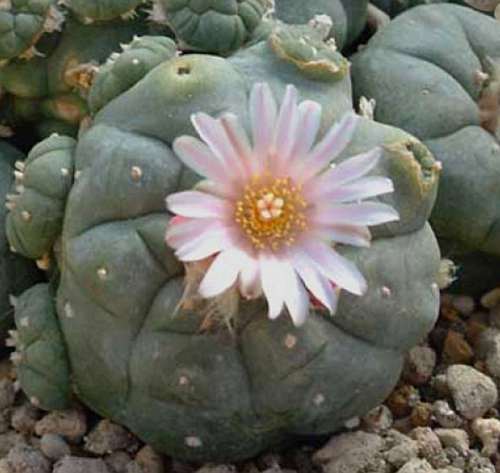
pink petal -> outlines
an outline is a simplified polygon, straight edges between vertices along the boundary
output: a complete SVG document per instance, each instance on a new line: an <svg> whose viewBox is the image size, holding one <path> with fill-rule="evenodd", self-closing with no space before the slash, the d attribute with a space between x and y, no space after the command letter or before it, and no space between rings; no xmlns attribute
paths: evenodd
<svg viewBox="0 0 500 473"><path fill-rule="evenodd" d="M222 227L217 229L216 227L202 232L196 237L180 246L175 253L177 258L181 261L188 262L197 261L206 258L230 247L234 246L236 239L233 233L227 228Z"/></svg>
<svg viewBox="0 0 500 473"><path fill-rule="evenodd" d="M250 109L250 116L252 128L254 149L256 155L262 159L266 156L271 146L274 134L275 126L277 118L277 106L269 85L266 83L258 83L253 86L251 93L249 105Z"/></svg>
<svg viewBox="0 0 500 473"><path fill-rule="evenodd" d="M273 319L278 317L283 310L284 298L284 286L278 282L283 280L283 266L280 260L269 254L261 254L259 260L260 272L263 292L268 302L269 310L268 318Z"/></svg>
<svg viewBox="0 0 500 473"><path fill-rule="evenodd" d="M314 222L328 225L333 224L359 225L366 226L382 224L399 220L399 215L397 211L387 204L371 202L364 202L357 204L342 204L334 205L326 204L318 205L314 216L312 217Z"/></svg>
<svg viewBox="0 0 500 473"><path fill-rule="evenodd" d="M302 182L306 181L317 174L330 164L346 147L351 140L358 122L358 117L353 113L349 113L337 124L330 128L325 136L313 149L302 167L303 171Z"/></svg>
<svg viewBox="0 0 500 473"><path fill-rule="evenodd" d="M249 299L253 299L259 296L262 292L260 277L259 265L258 260L249 256L247 262L243 266L240 273L239 279L240 291L243 297Z"/></svg>
<svg viewBox="0 0 500 473"><path fill-rule="evenodd" d="M369 247L371 240L371 234L367 226L343 225L338 225L334 224L332 225L320 225L318 229L321 236L326 238L328 241L360 247Z"/></svg>
<svg viewBox="0 0 500 473"><path fill-rule="evenodd" d="M177 216L172 218L167 228L166 235L166 241L169 246L176 249L190 242L201 234L208 230L222 227L222 221L211 219L193 219Z"/></svg>
<svg viewBox="0 0 500 473"><path fill-rule="evenodd" d="M307 288L312 294L317 299L329 310L332 315L335 312L338 300L338 297L329 280L318 271L315 266L310 264L309 258L305 258L300 252L294 252L292 255L292 264L295 269Z"/></svg>
<svg viewBox="0 0 500 473"><path fill-rule="evenodd" d="M361 295L365 292L367 287L366 280L354 264L334 251L331 247L320 241L316 240L305 240L302 244L300 249L303 251L303 257L308 258L311 264L320 272L337 286L357 295Z"/></svg>
<svg viewBox="0 0 500 473"><path fill-rule="evenodd" d="M297 127L297 135L293 149L291 154L294 161L300 162L304 160L307 154L310 150L315 140L320 126L322 109L319 103L312 101L304 101L298 106L299 120Z"/></svg>
<svg viewBox="0 0 500 473"><path fill-rule="evenodd" d="M350 158L337 165L332 167L320 175L316 179L312 179L304 186L304 195L306 199L313 200L322 199L324 195L341 186L349 183L367 174L378 164L381 154L381 148L375 148L367 152Z"/></svg>
<svg viewBox="0 0 500 473"><path fill-rule="evenodd" d="M236 115L230 113L226 113L220 118L220 122L226 133L227 138L231 144L233 149L237 155L245 170L247 175L251 175L257 171L257 163L253 157L253 152L246 132L241 125Z"/></svg>
<svg viewBox="0 0 500 473"><path fill-rule="evenodd" d="M235 283L244 262L241 250L232 248L221 252L217 255L204 277L200 285L199 291L203 298L208 298L215 297L231 287Z"/></svg>
<svg viewBox="0 0 500 473"><path fill-rule="evenodd" d="M283 271L283 278L280 282L284 287L284 301L295 326L301 326L306 320L309 313L309 309L310 301L309 296L296 272L290 262L286 262L283 266L287 268Z"/></svg>
<svg viewBox="0 0 500 473"><path fill-rule="evenodd" d="M191 117L192 123L200 136L224 167L227 174L237 177L243 177L246 175L245 168L240 156L234 147L232 142L220 120L217 120L204 113L200 112Z"/></svg>
<svg viewBox="0 0 500 473"><path fill-rule="evenodd" d="M392 180L388 178L376 176L371 176L365 178L359 179L351 183L332 190L324 195L323 198L331 199L332 202L342 202L357 201L393 192L394 188Z"/></svg>
<svg viewBox="0 0 500 473"><path fill-rule="evenodd" d="M279 173L291 157L291 153L295 143L297 133L298 133L297 127L299 119L299 114L297 104L297 89L292 85L287 85L286 90L280 110L275 132L274 143L275 155L270 165L271 169Z"/></svg>
<svg viewBox="0 0 500 473"><path fill-rule="evenodd" d="M167 207L171 212L185 217L198 218L224 218L231 209L229 202L209 194L197 191L184 191L169 195L166 200Z"/></svg>
<svg viewBox="0 0 500 473"><path fill-rule="evenodd" d="M211 180L223 183L227 181L227 174L224 169L224 167L206 145L196 138L189 136L181 136L174 141L173 145L173 149L176 154L184 164L193 170L198 174Z"/></svg>

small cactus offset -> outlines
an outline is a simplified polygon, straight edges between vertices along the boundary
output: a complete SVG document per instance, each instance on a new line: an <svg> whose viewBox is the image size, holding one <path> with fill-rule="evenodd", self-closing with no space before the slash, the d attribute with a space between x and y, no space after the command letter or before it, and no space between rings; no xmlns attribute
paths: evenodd
<svg viewBox="0 0 500 473"><path fill-rule="evenodd" d="M0 195L4 204L0 210L0 223L2 230L0 234L0 347L3 348L7 331L14 324L14 309L11 304L21 292L36 282L40 276L34 263L15 254L15 248L11 247L6 237L4 228L8 212L15 207L15 197L12 193L16 186L21 190L19 183L15 183L24 166L24 156L18 151L4 141L0 141Z"/></svg>
<svg viewBox="0 0 500 473"><path fill-rule="evenodd" d="M420 340L433 325L438 311L440 253L428 220L436 197L440 168L427 148L407 132L354 116L348 62L328 41L323 24L298 25L271 22L272 29L258 41L226 58L205 54L177 54L173 42L160 37L141 37L99 70L89 92L93 122L74 140L54 136L35 147L24 166L24 190L8 218L9 239L34 260L49 253L61 276L49 287L39 284L19 298L16 307L16 359L23 389L43 407L63 407L71 390L92 409L126 426L157 450L191 461L227 461L243 459L302 435L324 434L341 428L345 420L363 413L386 397L399 376L404 352ZM336 240L335 247L315 241L336 263L327 270L321 257L282 273L288 293L273 294L263 271L259 287L253 251L270 248L275 252L308 248L295 243L308 225L320 227L332 210L345 225L324 228L326 241ZM253 245L245 255L214 220L242 192L228 223ZM318 199L314 187L296 186L309 172L322 192L329 192L322 179L337 178L340 193ZM217 270L221 242L234 244L228 266L208 285L207 278ZM195 221L206 211L182 200L194 196L215 204L204 223ZM327 209L315 218L306 200L322 205L336 198L347 207ZM269 159L269 173L246 175L246 166L259 168L261 159ZM37 317L48 329L26 326L26 318ZM224 178L239 175L251 179L234 186ZM293 150L298 159L279 164L273 156L289 156ZM215 185L199 179L207 174L223 183ZM32 220L24 223L21 211L29 207ZM232 263L246 261L239 277ZM274 263L262 253L264 268ZM61 176L61 167L69 169L67 179ZM276 153L267 153L272 138ZM212 228L218 238L203 235ZM336 167L328 166L337 154Z"/></svg>

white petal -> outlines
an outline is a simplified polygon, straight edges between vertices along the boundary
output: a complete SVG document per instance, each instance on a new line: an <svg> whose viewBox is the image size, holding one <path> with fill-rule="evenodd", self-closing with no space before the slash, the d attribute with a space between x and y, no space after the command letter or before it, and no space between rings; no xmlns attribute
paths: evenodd
<svg viewBox="0 0 500 473"><path fill-rule="evenodd" d="M277 117L277 106L269 85L266 83L258 83L253 86L250 96L250 114L253 136L254 150L257 156L262 157L268 152L272 144Z"/></svg>
<svg viewBox="0 0 500 473"><path fill-rule="evenodd" d="M353 263L340 255L329 246L322 242L317 240L307 240L301 246L304 257L309 258L311 262L316 268L320 272L337 286L357 295L361 295L365 292L367 287L366 280Z"/></svg>
<svg viewBox="0 0 500 473"><path fill-rule="evenodd" d="M245 170L250 175L258 170L257 163L254 161L252 149L247 135L240 123L236 115L230 113L226 113L220 118L220 122L226 133L226 137L230 142L242 166Z"/></svg>
<svg viewBox="0 0 500 473"><path fill-rule="evenodd" d="M235 248L233 248L222 252L217 255L204 277L200 285L199 291L202 297L208 298L215 297L231 287L237 280L238 274L242 267L242 252Z"/></svg>
<svg viewBox="0 0 500 473"><path fill-rule="evenodd" d="M310 150L315 141L320 126L322 109L319 103L312 101L304 101L298 106L299 120L297 128L297 137L292 152L292 156L294 160L302 161Z"/></svg>
<svg viewBox="0 0 500 473"><path fill-rule="evenodd" d="M324 276L316 269L315 265L311 265L308 258L304 258L301 253L295 252L292 256L292 264L295 269L307 288L313 295L317 299L329 310L332 315L335 312L337 304L338 296L328 279Z"/></svg>
<svg viewBox="0 0 500 473"><path fill-rule="evenodd" d="M245 169L241 159L227 134L225 129L220 120L217 120L206 114L200 112L191 117L192 123L200 136L214 154L221 162L224 166L227 173L236 176L245 176Z"/></svg>
<svg viewBox="0 0 500 473"><path fill-rule="evenodd" d="M169 195L166 200L167 207L171 212L185 217L198 218L224 218L230 210L230 206L228 202L212 195L196 191L185 191Z"/></svg>
<svg viewBox="0 0 500 473"><path fill-rule="evenodd" d="M303 178L303 182L316 175L326 167L344 150L351 140L358 122L358 118L354 113L350 113L345 116L327 132L325 136L313 149L305 162Z"/></svg>
<svg viewBox="0 0 500 473"><path fill-rule="evenodd" d="M325 204L318 205L316 212L313 218L315 222L323 224L342 224L368 226L381 224L399 220L399 215L397 211L387 204L371 202L363 202L358 204L340 204L336 205Z"/></svg>
<svg viewBox="0 0 500 473"><path fill-rule="evenodd" d="M196 138L189 136L181 136L174 141L173 146L173 150L183 163L200 175L214 181L223 182L227 181L227 173L224 172L224 168L216 156L210 150L206 145Z"/></svg>
<svg viewBox="0 0 500 473"><path fill-rule="evenodd" d="M357 201L393 192L394 190L394 186L392 180L388 178L377 176L372 176L359 179L349 184L341 186L325 194L323 198L327 198L333 202L342 202Z"/></svg>
<svg viewBox="0 0 500 473"><path fill-rule="evenodd" d="M295 326L301 326L306 320L309 313L309 307L310 303L309 296L297 274L291 264L287 261L286 269L283 273L284 277L281 282L285 288L284 295L285 304Z"/></svg>
<svg viewBox="0 0 500 473"><path fill-rule="evenodd" d="M297 127L299 119L299 114L297 104L297 89L292 85L287 85L286 90L280 110L275 132L274 143L276 154L274 158L274 162L270 163L270 168L278 170L287 163L290 157L296 138L298 132Z"/></svg>
<svg viewBox="0 0 500 473"><path fill-rule="evenodd" d="M182 218L182 221L173 224L174 219L173 218L167 228L166 235L166 243L173 248L177 249L181 246L192 241L194 238L199 237L201 233L212 230L215 228L219 228L223 225L221 221L212 219L201 219L196 218L192 219L186 218Z"/></svg>
<svg viewBox="0 0 500 473"><path fill-rule="evenodd" d="M187 262L197 261L213 255L234 245L235 241L234 235L226 228L216 228L202 232L196 237L178 248L175 254L180 261Z"/></svg>
<svg viewBox="0 0 500 473"><path fill-rule="evenodd" d="M344 244L346 244L358 247L370 247L371 235L367 226L343 225L321 225L318 230L321 236L329 241Z"/></svg>
<svg viewBox="0 0 500 473"><path fill-rule="evenodd" d="M260 277L259 266L258 260L248 256L248 261L244 265L241 270L239 278L240 286L240 291L243 297L250 299L253 299L259 296L262 292Z"/></svg>
<svg viewBox="0 0 500 473"><path fill-rule="evenodd" d="M304 194L307 199L314 200L321 199L324 195L341 186L354 181L362 177L368 173L378 164L382 151L380 148L374 148L369 151L352 157L329 169L320 175L316 179L312 179L305 185Z"/></svg>
<svg viewBox="0 0 500 473"><path fill-rule="evenodd" d="M274 319L278 317L283 310L284 298L284 292L285 288L278 282L283 280L282 279L283 268L281 262L276 258L273 255L261 254L259 260L260 272L263 291L268 303L269 309L269 318Z"/></svg>

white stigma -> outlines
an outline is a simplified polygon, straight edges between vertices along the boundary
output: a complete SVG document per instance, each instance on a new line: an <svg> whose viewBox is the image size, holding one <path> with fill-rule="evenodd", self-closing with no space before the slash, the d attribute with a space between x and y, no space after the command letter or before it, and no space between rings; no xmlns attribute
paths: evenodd
<svg viewBox="0 0 500 473"><path fill-rule="evenodd" d="M279 197L276 197L273 193L269 192L257 201L257 208L259 209L259 213L260 217L264 220L269 220L280 217L283 212L283 208L285 203L283 198Z"/></svg>

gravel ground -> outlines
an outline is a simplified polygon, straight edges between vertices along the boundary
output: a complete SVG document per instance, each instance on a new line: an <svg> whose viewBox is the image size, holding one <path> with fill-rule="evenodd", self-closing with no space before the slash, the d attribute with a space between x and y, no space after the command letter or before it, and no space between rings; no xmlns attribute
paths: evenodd
<svg viewBox="0 0 500 473"><path fill-rule="evenodd" d="M500 286L476 301L467 296L443 295L439 321L427 340L408 353L404 370L398 385L383 405L374 409L364 417L353 419L346 424L345 431L330 438L317 439L284 452L269 452L251 461L235 465L193 465L179 462L157 454L122 427L98 417L81 406L68 411L44 412L31 405L17 388L11 364L7 361L0 362L0 473L279 473L489 473L500 472L500 456L498 449L500 426L498 391L500 380Z"/></svg>

